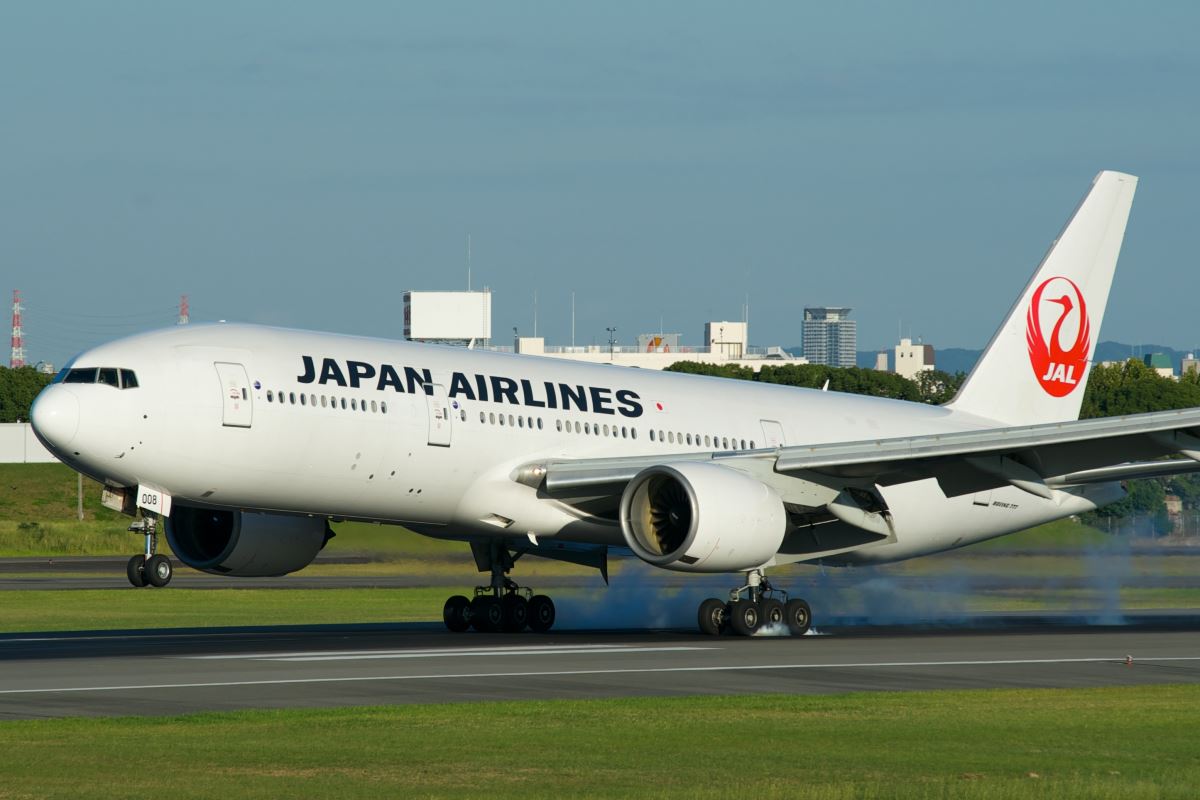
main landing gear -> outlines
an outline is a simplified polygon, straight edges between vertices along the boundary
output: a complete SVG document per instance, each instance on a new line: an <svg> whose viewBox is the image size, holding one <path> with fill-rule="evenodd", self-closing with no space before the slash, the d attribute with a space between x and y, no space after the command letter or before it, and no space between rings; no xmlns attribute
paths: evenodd
<svg viewBox="0 0 1200 800"><path fill-rule="evenodd" d="M519 632L527 628L535 632L546 632L553 626L555 619L555 606L549 595L534 594L530 588L520 586L505 574L511 569L515 560L505 547L493 544L485 546L472 545L475 556L482 569L491 569L491 583L486 586L476 586L471 600L462 595L451 596L445 603L443 617L446 627L453 632L463 632L471 628L481 632Z"/></svg>
<svg viewBox="0 0 1200 800"><path fill-rule="evenodd" d="M737 635L752 636L761 629L783 625L792 636L804 635L811 628L811 610L807 602L798 598L788 600L786 592L774 588L759 569L747 572L747 584L731 591L727 602L714 598L703 600L698 611L698 624L701 632L712 635L732 632Z"/></svg>
<svg viewBox="0 0 1200 800"><path fill-rule="evenodd" d="M170 581L173 575L173 568L169 557L156 553L157 545L156 516L148 515L132 523L127 530L131 532L143 534L145 542L144 553L132 557L127 564L127 576L130 583L135 587L151 586L156 587L165 587Z"/></svg>

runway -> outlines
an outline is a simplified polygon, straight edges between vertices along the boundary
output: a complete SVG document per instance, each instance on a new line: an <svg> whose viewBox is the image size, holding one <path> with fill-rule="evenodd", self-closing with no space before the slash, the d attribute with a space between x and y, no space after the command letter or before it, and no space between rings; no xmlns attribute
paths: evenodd
<svg viewBox="0 0 1200 800"><path fill-rule="evenodd" d="M1090 628L1012 623L985 630L949 631L916 628L840 629L804 637L713 638L679 631L564 631L543 635L450 634L433 624L8 635L0 638L0 719L85 715L168 714L237 709L638 696L737 694L767 692L821 694L851 691L1109 686L1200 682L1200 619L1182 616L1146 618L1140 625Z"/></svg>

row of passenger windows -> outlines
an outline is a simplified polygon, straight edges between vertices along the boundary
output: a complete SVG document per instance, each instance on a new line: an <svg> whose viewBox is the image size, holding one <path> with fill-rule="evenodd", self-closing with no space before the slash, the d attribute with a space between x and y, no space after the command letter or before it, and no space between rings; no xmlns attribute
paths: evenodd
<svg viewBox="0 0 1200 800"><path fill-rule="evenodd" d="M378 402L373 400L369 403L365 400L360 401L356 398L336 397L321 395L287 392L280 391L266 390L266 402L315 407L328 408L376 413L387 414L387 405L385 401Z"/></svg>
<svg viewBox="0 0 1200 800"><path fill-rule="evenodd" d="M755 445L754 440L749 440L747 448L747 440L705 434L702 438L700 434L682 433L658 430L656 435L656 430L650 429L650 441L655 441L718 448L723 450L754 449Z"/></svg>
<svg viewBox="0 0 1200 800"><path fill-rule="evenodd" d="M712 448L718 448L723 450L754 449L755 441L727 437L650 429L649 440L663 443ZM338 398L321 395L288 392L267 390L266 396L267 402L368 412L368 403L354 398ZM562 432L617 438L638 439L637 428L584 421L557 419L556 430ZM533 430L544 430L543 418L502 413L479 411L479 423ZM371 400L369 406L370 413L387 413L387 402ZM467 421L466 409L460 409L458 415L461 421Z"/></svg>
<svg viewBox="0 0 1200 800"><path fill-rule="evenodd" d="M107 368L63 368L53 382L92 384L101 384L123 389L138 388L138 383L135 373L130 369Z"/></svg>

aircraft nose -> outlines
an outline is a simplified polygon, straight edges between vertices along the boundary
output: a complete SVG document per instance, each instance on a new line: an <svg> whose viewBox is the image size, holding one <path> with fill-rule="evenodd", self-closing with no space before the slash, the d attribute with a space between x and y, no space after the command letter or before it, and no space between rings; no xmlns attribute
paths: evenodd
<svg viewBox="0 0 1200 800"><path fill-rule="evenodd" d="M59 385L46 387L37 397L31 411L31 419L34 431L50 449L65 449L77 433L79 421L79 403L74 393Z"/></svg>

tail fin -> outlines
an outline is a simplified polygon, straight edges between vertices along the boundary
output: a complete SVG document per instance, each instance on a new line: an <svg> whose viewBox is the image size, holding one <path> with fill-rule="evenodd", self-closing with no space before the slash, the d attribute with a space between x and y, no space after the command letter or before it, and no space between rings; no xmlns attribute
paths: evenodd
<svg viewBox="0 0 1200 800"><path fill-rule="evenodd" d="M1135 176L1105 170L1096 177L1090 190L1048 252L960 390L947 407L1015 426L1077 419L1137 181Z"/></svg>

